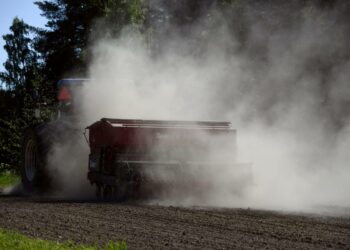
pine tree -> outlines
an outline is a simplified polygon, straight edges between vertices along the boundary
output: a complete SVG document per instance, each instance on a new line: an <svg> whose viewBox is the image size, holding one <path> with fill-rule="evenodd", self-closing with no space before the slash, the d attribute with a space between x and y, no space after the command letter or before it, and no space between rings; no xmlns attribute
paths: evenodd
<svg viewBox="0 0 350 250"><path fill-rule="evenodd" d="M118 33L122 28L129 24L142 25L144 18L141 0L134 0L130 1L92 0L77 1L73 0L47 0L34 2L42 12L42 13L48 20L45 30L40 30L36 39L36 50L42 54L45 65L45 72L47 77L47 81L54 83L66 75L75 76L85 75L90 56L88 46L91 39L97 38L101 35L102 26L108 26L108 31L114 35Z"/></svg>
<svg viewBox="0 0 350 250"><path fill-rule="evenodd" d="M0 73L0 81L5 84L6 90L10 92L16 101L15 114L21 115L23 108L25 95L33 89L32 81L35 76L38 69L38 65L36 53L32 48L30 34L33 28L16 17L14 19L10 28L11 33L4 35L5 44L4 48L7 53L8 58L4 64L5 71Z"/></svg>

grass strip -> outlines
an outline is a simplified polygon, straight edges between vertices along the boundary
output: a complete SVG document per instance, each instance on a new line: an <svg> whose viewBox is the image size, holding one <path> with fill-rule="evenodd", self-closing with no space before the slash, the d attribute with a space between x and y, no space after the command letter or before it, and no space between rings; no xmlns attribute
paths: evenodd
<svg viewBox="0 0 350 250"><path fill-rule="evenodd" d="M77 243L69 242L62 243L51 241L31 238L16 232L0 229L0 249L3 250L7 249L20 250L126 250L127 246L124 241L116 243L111 241L103 247L97 246L86 246L75 244Z"/></svg>
<svg viewBox="0 0 350 250"><path fill-rule="evenodd" d="M10 172L2 172L4 173L0 173L0 188L2 188L14 185L20 182L20 177Z"/></svg>

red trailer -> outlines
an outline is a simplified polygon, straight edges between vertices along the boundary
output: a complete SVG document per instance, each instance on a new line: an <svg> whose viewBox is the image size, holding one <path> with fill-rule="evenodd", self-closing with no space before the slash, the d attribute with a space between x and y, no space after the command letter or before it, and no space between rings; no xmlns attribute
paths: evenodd
<svg viewBox="0 0 350 250"><path fill-rule="evenodd" d="M235 154L236 133L229 122L209 122L142 120L109 119L105 117L89 126L89 143L91 151L89 157L89 167L88 178L92 184L96 185L97 195L107 199L113 199L122 200L131 197L138 197L143 193L145 184L151 179L146 174L149 170L164 169L171 171L180 171L191 165L220 164L228 164L227 160L215 156L214 151L221 151L220 147L224 144L230 144L230 158L233 159Z"/></svg>

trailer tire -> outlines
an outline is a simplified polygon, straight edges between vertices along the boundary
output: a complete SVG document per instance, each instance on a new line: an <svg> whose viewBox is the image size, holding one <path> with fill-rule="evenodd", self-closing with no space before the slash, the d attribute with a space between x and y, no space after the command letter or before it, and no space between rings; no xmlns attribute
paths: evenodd
<svg viewBox="0 0 350 250"><path fill-rule="evenodd" d="M103 187L102 194L103 201L112 201L113 195L113 190L112 186L106 185Z"/></svg>
<svg viewBox="0 0 350 250"><path fill-rule="evenodd" d="M118 185L115 189L114 197L115 201L119 202L123 202L127 200L128 199L128 195L127 184L123 183L125 184Z"/></svg>
<svg viewBox="0 0 350 250"><path fill-rule="evenodd" d="M125 164L121 164L115 168L115 175L117 179L117 182L115 186L114 195L114 200L120 202L126 201L129 197L130 185L128 185L131 179L132 174L129 167Z"/></svg>
<svg viewBox="0 0 350 250"><path fill-rule="evenodd" d="M25 191L30 194L33 193L42 193L48 191L50 184L50 178L48 174L47 165L47 158L51 145L52 140L50 135L52 134L49 124L40 124L29 127L25 130L23 138L22 149L22 161L21 174L22 184Z"/></svg>

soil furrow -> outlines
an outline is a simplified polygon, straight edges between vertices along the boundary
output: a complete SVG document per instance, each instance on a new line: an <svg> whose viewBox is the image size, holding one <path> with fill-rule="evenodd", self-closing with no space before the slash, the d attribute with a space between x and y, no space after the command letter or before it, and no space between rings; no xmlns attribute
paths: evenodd
<svg viewBox="0 0 350 250"><path fill-rule="evenodd" d="M302 215L247 209L222 209L165 207L153 205L103 203L89 202L74 202L34 199L22 197L12 197L0 196L0 227L19 231L30 236L59 241L70 240L87 244L105 243L111 240L126 240L130 249L170 248L175 249L183 248L200 249L224 249L241 248L246 249L257 248L262 249L273 248L294 249L298 248L309 249L350 249L350 217L329 217L313 215Z"/></svg>

